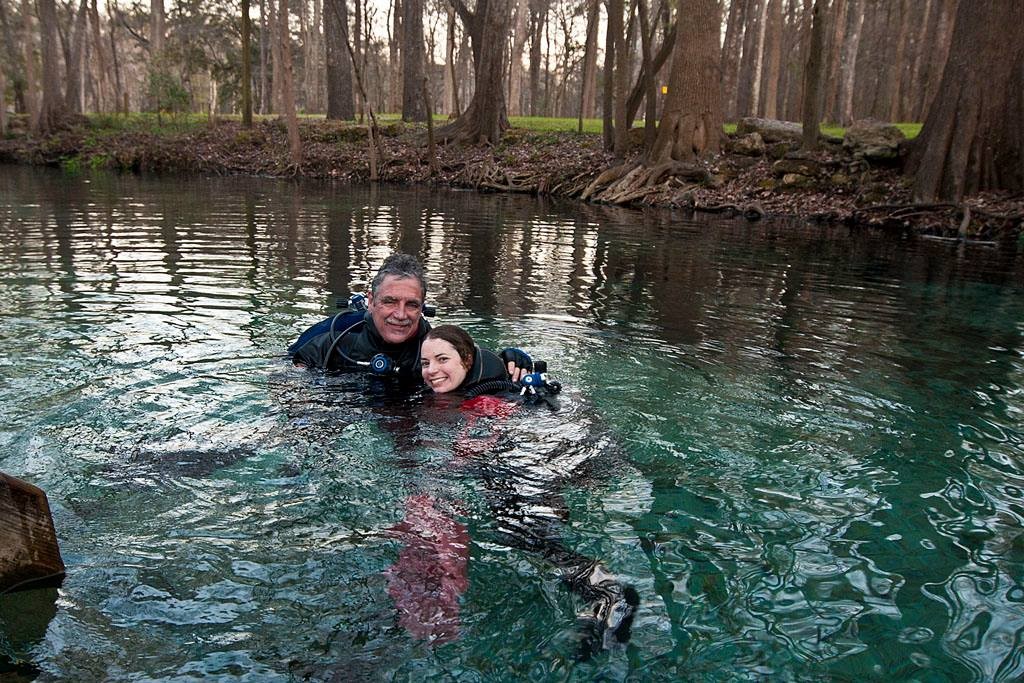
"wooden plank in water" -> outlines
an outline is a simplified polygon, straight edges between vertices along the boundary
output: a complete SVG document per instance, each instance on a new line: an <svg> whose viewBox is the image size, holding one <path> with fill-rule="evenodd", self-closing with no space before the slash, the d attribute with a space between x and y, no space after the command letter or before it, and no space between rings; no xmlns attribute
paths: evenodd
<svg viewBox="0 0 1024 683"><path fill-rule="evenodd" d="M51 514L45 493L34 485L0 472L0 594L25 589L60 585L64 577L65 567L61 558Z"/></svg>

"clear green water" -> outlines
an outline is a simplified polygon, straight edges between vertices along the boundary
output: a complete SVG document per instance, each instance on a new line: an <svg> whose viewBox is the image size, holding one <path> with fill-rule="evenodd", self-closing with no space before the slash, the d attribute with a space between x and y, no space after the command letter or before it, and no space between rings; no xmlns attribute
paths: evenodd
<svg viewBox="0 0 1024 683"><path fill-rule="evenodd" d="M57 595L0 595L0 672L39 680L802 680L1013 681L1024 676L1024 260L1018 255L781 224L693 223L677 215L555 205L524 198L390 188L364 189L251 180L82 177L4 166L0 172L0 468L48 491L68 574ZM419 254L428 269L438 321L465 324L485 346L518 345L547 360L567 389L560 412L528 411L470 427L452 406L363 395L361 378L329 379L289 368L282 351L303 328L332 309L335 296L362 289L383 257L396 248ZM584 603L564 587L544 552L515 535L543 521L571 552L596 559L639 591L641 602L629 643L577 661L573 619ZM431 640L404 610L411 600L447 619ZM448 553L417 547L416 535L398 533L403 523L420 523ZM413 596L441 566L449 583L440 594Z"/></svg>

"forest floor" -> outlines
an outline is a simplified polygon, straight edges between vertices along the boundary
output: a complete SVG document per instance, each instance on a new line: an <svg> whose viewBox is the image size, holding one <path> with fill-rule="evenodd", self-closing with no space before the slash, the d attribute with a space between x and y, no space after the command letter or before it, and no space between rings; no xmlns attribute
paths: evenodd
<svg viewBox="0 0 1024 683"><path fill-rule="evenodd" d="M679 173L671 172L628 192L611 193L606 170L617 167L627 171L639 158L641 129L632 130L636 152L624 168L603 147L600 134L509 129L498 145L473 147L439 145L431 156L425 125L396 123L382 125L379 138L378 175L381 182L430 184L499 192L516 192L624 204L745 215L750 219L785 216L832 223L845 223L935 239L1017 245L1024 243L1024 196L993 192L972 196L957 204L922 205L911 202L909 179L900 171L900 159L870 163L834 139L812 154L800 153L793 144L767 145L760 150L741 150L737 136L731 136L726 152ZM0 140L0 161L61 166L70 171L100 168L150 173L311 177L355 181L370 179L367 127L343 122L304 120L300 125L304 159L297 166L290 162L285 124L275 119L260 120L248 131L237 120L157 125L152 121L131 124L117 117L93 117L42 139L19 133L17 120L6 138Z"/></svg>

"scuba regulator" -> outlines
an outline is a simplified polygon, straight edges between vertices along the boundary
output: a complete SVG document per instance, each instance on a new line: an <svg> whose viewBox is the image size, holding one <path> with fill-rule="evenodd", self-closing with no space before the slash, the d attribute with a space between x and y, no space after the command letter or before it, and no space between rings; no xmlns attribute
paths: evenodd
<svg viewBox="0 0 1024 683"><path fill-rule="evenodd" d="M521 387L520 394L522 396L536 397L542 392L549 394L558 394L561 390L561 383L549 380L546 361L538 361L533 362L534 370L532 373L523 376L518 383Z"/></svg>
<svg viewBox="0 0 1024 683"><path fill-rule="evenodd" d="M517 383L510 380L494 380L479 384L466 391L465 398L471 398L484 394L490 394L504 392L516 392L529 404L536 404L543 403L553 410L558 410L558 404L554 397L562 388L560 383L549 379L546 361L533 361L533 372L523 376Z"/></svg>

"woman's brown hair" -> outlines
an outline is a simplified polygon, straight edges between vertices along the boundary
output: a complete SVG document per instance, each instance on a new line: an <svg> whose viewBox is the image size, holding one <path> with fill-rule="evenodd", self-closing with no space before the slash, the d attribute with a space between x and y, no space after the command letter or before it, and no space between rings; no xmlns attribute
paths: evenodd
<svg viewBox="0 0 1024 683"><path fill-rule="evenodd" d="M471 336L463 329L455 325L446 324L432 328L424 339L436 339L445 341L451 344L458 355L463 366L468 370L472 367L475 356L475 343Z"/></svg>

